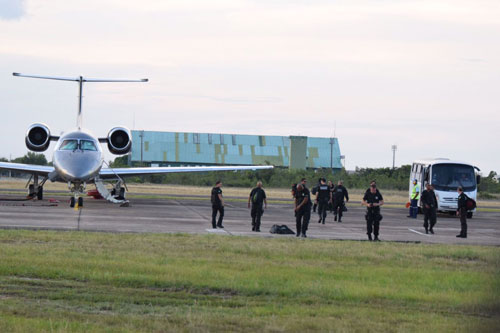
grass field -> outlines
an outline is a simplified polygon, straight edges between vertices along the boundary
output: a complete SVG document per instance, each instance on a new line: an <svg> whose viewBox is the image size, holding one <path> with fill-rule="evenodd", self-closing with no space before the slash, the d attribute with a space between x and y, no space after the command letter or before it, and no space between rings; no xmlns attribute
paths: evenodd
<svg viewBox="0 0 500 333"><path fill-rule="evenodd" d="M162 234L127 234L0 230L0 332L67 331L215 331L378 331L382 332L409 331L440 332L444 331L495 332L500 325L500 250L496 247L462 246L308 240L291 238L273 239L208 235Z"/></svg>

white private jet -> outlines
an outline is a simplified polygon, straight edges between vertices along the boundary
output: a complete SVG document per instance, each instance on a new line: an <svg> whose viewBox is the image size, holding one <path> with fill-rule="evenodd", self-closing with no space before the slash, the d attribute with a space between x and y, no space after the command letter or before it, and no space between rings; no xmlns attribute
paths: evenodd
<svg viewBox="0 0 500 333"><path fill-rule="evenodd" d="M82 128L82 91L84 82L147 82L149 79L133 80L86 79L82 76L75 78L28 75L13 72L13 76L68 81L74 81L79 83L79 101L77 121L77 129L58 136L52 136L47 125L40 123L33 124L28 128L25 138L26 145L29 150L37 152L47 151L51 141L56 141L52 162L54 166L43 166L4 162L0 162L0 169L16 171L33 175L29 181L29 195L34 197L36 195L39 200L43 199L43 186L47 180L65 182L72 193L70 200L70 206L83 206L83 198L79 195L84 193L87 184L94 183L100 195L112 202L119 203L126 202L123 177L181 172L195 172L241 170L253 170L270 169L274 166L208 166L186 167L157 167L117 168L103 167L104 160L103 153L100 143L106 143L110 152L117 155L122 155L130 152L132 144L130 131L124 127L115 127L110 130L106 138L97 138ZM103 184L103 180L117 181L113 189L110 193ZM38 177L42 178L40 183Z"/></svg>

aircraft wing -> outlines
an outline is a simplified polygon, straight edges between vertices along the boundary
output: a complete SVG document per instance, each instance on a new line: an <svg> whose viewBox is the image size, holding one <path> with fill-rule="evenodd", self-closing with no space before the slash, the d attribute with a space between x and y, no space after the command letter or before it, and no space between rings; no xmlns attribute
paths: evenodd
<svg viewBox="0 0 500 333"><path fill-rule="evenodd" d="M100 179L115 178L117 176L124 177L148 175L163 174L170 173L193 172L223 171L232 171L255 170L272 169L274 166L260 166L252 165L250 166L203 166L181 167L149 167L127 168L102 168L99 174Z"/></svg>
<svg viewBox="0 0 500 333"><path fill-rule="evenodd" d="M35 173L41 175L46 176L53 171L54 171L54 167L50 166L35 165L15 163L5 162L0 162L0 170L7 170L25 173L33 174Z"/></svg>

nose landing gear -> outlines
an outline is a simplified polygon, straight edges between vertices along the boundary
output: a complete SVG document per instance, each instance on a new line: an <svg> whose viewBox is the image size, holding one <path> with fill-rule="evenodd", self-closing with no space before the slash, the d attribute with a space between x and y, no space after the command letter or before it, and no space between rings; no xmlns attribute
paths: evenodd
<svg viewBox="0 0 500 333"><path fill-rule="evenodd" d="M76 204L78 208L83 207L83 197L79 196L85 192L86 184L77 183L71 184L73 183L68 182L68 186L70 190L74 195L70 198L70 208L74 208Z"/></svg>

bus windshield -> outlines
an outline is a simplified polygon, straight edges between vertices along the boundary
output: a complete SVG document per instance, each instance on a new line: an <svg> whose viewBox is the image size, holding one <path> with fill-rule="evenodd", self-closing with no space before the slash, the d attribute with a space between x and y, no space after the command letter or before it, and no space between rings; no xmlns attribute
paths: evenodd
<svg viewBox="0 0 500 333"><path fill-rule="evenodd" d="M476 181L473 167L468 165L454 164L437 164L432 166L432 183L436 190L445 191L456 191L457 187L462 186L464 191L472 191L476 189Z"/></svg>

